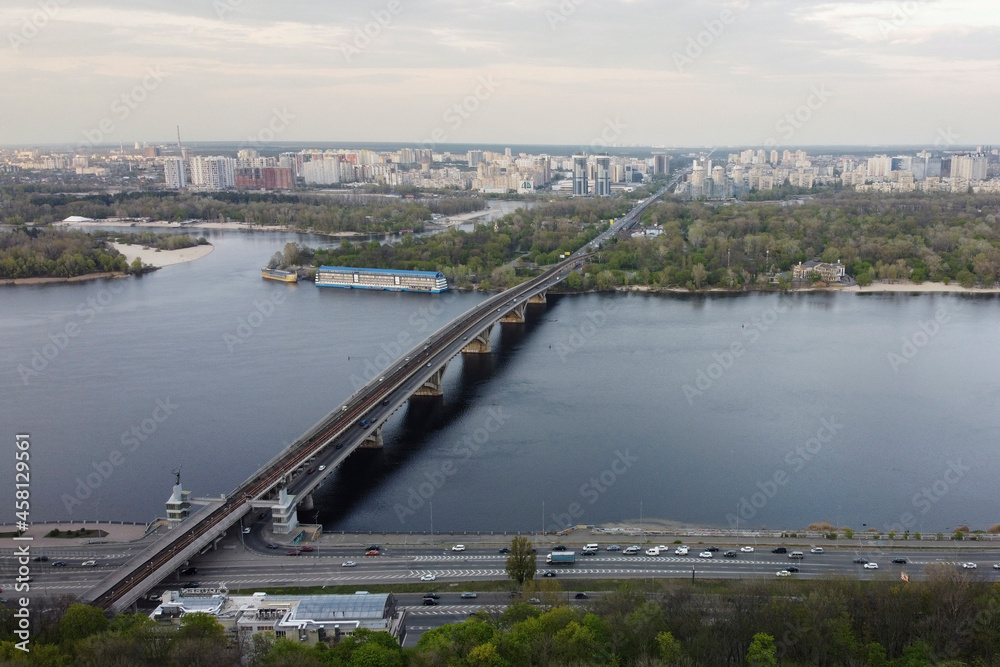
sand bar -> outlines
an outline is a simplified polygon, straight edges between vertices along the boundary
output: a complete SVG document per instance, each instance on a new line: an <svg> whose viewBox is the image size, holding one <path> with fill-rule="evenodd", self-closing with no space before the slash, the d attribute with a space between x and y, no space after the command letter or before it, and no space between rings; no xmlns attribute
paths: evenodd
<svg viewBox="0 0 1000 667"><path fill-rule="evenodd" d="M158 250L154 248L137 245L114 243L110 244L125 256L130 264L138 256L143 264L161 268L166 266L195 260L205 256L215 250L213 245L200 245L174 250Z"/></svg>

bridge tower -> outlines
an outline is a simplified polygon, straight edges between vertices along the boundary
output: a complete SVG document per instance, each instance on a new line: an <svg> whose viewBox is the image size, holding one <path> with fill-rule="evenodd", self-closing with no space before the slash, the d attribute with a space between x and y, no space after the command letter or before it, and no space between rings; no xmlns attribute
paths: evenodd
<svg viewBox="0 0 1000 667"><path fill-rule="evenodd" d="M177 478L170 497L166 503L166 508L168 525L168 529L172 529L181 523L190 516L190 491L183 490L180 479L180 469L172 471Z"/></svg>
<svg viewBox="0 0 1000 667"><path fill-rule="evenodd" d="M287 481L287 477L282 477L277 503L272 507L273 527L273 532L277 534L286 534L290 533L296 529L298 525L296 496L288 494L286 489Z"/></svg>

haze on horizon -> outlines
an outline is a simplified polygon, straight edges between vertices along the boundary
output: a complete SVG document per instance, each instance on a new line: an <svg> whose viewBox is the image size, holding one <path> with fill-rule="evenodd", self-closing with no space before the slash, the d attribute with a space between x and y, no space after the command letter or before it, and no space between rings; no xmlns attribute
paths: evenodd
<svg viewBox="0 0 1000 667"><path fill-rule="evenodd" d="M13 0L0 9L0 80L6 100L0 116L0 145L77 142L100 135L100 143L173 142L179 124L185 141L243 141L270 127L276 141L559 144L586 145L598 140L617 145L824 145L851 144L963 145L998 141L995 110L1000 104L1000 6L993 0L923 0L824 2L813 0L689 0L667 3L654 0L459 0L265 3L260 0L179 0L170 3L141 0Z"/></svg>

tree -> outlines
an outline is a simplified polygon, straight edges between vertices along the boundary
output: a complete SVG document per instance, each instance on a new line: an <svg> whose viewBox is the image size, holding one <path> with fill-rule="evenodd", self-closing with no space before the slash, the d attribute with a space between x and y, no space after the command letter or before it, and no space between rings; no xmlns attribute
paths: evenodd
<svg viewBox="0 0 1000 667"><path fill-rule="evenodd" d="M178 635L184 638L217 640L220 641L225 641L225 630L213 615L201 612L187 613L181 619L180 629Z"/></svg>
<svg viewBox="0 0 1000 667"><path fill-rule="evenodd" d="M754 636L747 653L747 663L753 667L762 667L777 666L777 648L774 643L774 639L771 635L764 633L757 633Z"/></svg>
<svg viewBox="0 0 1000 667"><path fill-rule="evenodd" d="M699 263L694 266L691 273L692 280L696 289L700 289L704 283L708 275L708 272L703 264Z"/></svg>
<svg viewBox="0 0 1000 667"><path fill-rule="evenodd" d="M142 271L142 262L140 258L136 257L133 261L130 266L130 271L134 274L140 274Z"/></svg>
<svg viewBox="0 0 1000 667"><path fill-rule="evenodd" d="M72 604L61 617L59 623L59 631L63 640L74 641L102 632L108 627L109 622L103 611L97 607L81 604Z"/></svg>
<svg viewBox="0 0 1000 667"><path fill-rule="evenodd" d="M536 572L536 558L531 543L527 538L519 536L512 540L509 554L506 563L506 573L519 586L523 586L525 582L533 579Z"/></svg>

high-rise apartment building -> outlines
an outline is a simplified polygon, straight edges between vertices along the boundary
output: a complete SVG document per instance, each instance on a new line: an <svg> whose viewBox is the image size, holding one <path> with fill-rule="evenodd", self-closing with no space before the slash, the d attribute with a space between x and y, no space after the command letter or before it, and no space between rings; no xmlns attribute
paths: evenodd
<svg viewBox="0 0 1000 667"><path fill-rule="evenodd" d="M164 170L166 187L170 189L182 189L187 187L187 172L184 159L177 157L169 157L164 159Z"/></svg>
<svg viewBox="0 0 1000 667"><path fill-rule="evenodd" d="M584 196L589 194L588 179L587 175L588 171L587 159L587 155L573 155L573 194L576 196Z"/></svg>
<svg viewBox="0 0 1000 667"><path fill-rule="evenodd" d="M611 195L611 181L610 156L597 156L595 160L596 165L595 184L595 195L605 197Z"/></svg>

